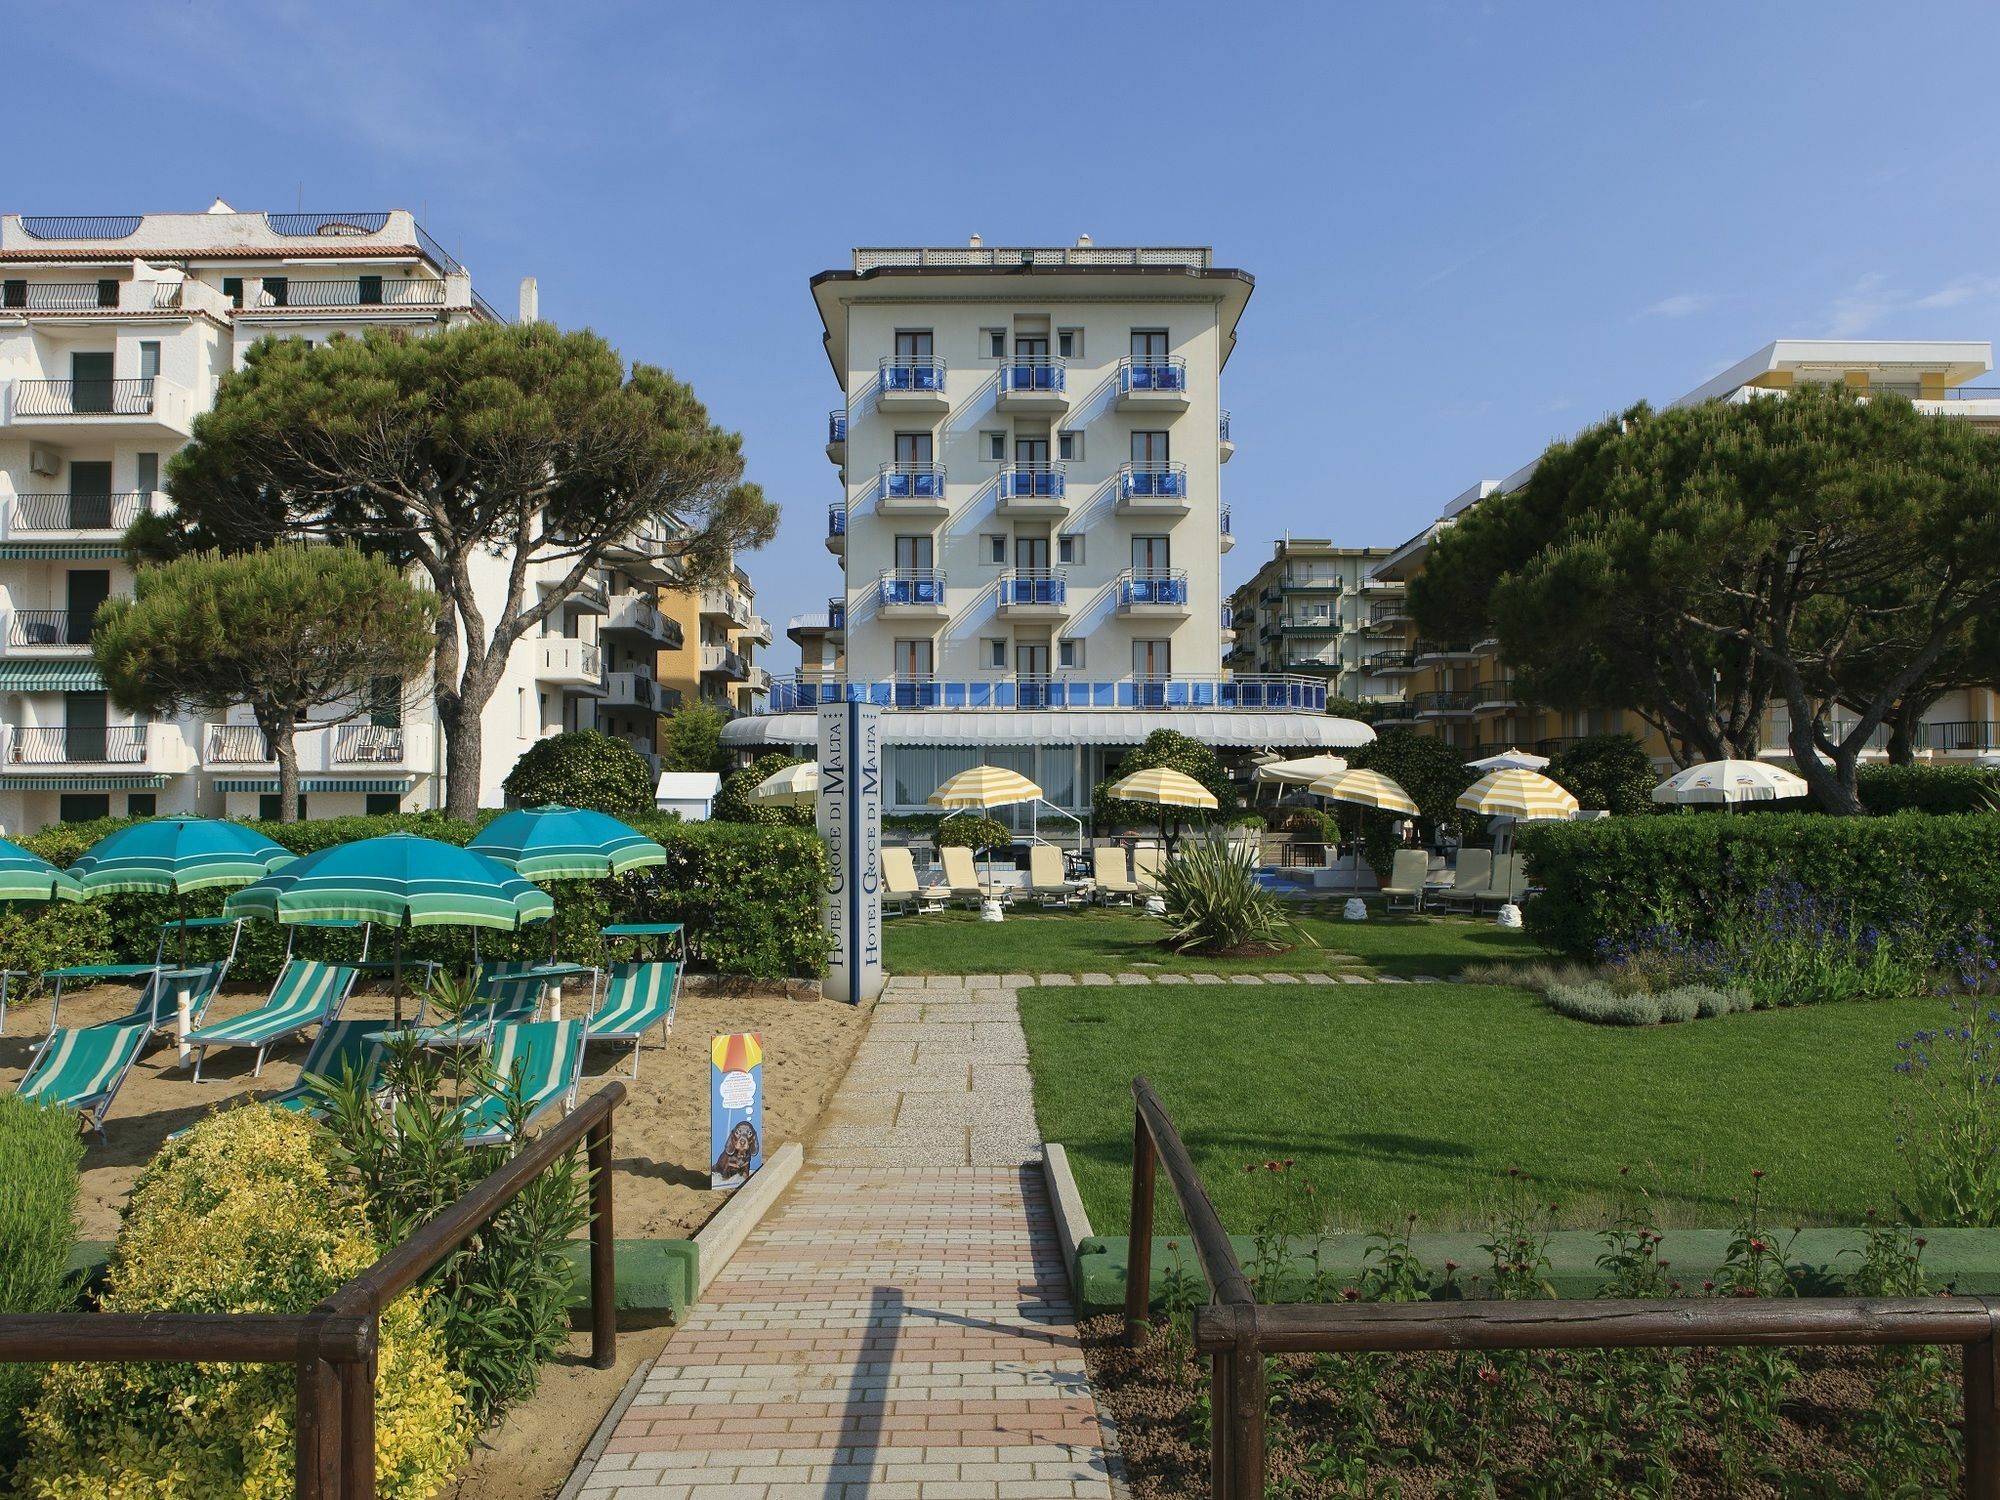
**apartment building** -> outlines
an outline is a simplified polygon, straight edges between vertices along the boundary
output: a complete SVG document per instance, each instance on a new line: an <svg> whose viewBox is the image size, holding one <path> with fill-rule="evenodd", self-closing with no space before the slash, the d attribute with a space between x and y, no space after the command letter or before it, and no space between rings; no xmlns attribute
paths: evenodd
<svg viewBox="0 0 2000 1500"><path fill-rule="evenodd" d="M1273 554L1231 597L1229 611L1235 639L1225 660L1230 669L1248 673L1323 673L1331 693L1343 698L1391 707L1401 703L1400 677L1376 671L1377 650L1370 623L1402 610L1402 583L1371 577L1372 569L1392 551L1385 547L1337 547L1330 540L1286 537L1274 543Z"/></svg>
<svg viewBox="0 0 2000 1500"><path fill-rule="evenodd" d="M246 709L212 723L135 721L110 704L88 649L97 604L134 584L119 538L136 515L164 506L163 467L213 401L218 381L264 336L320 340L374 326L421 333L500 318L474 289L469 271L404 210L333 214L238 212L219 200L206 212L89 217L0 216L0 827L13 834L60 819L172 811L276 815L276 767ZM512 761L539 735L585 726L610 727L656 761L654 655L671 637L655 603L666 577L637 545L563 600L536 638L517 649L486 715L482 801L497 806ZM444 749L428 691L378 693L367 715L304 732L299 740L304 798L313 817L440 806ZM476 584L497 609L507 587L503 563L482 558ZM535 586L552 591L566 570L550 565Z"/></svg>
<svg viewBox="0 0 2000 1500"><path fill-rule="evenodd" d="M681 626L686 647L660 654L659 676L673 700L668 711L684 702L698 702L736 714L758 713L769 695L771 680L769 670L755 662L756 651L773 643L772 627L755 609L755 590L747 570L735 562L726 583L672 593L664 605Z"/></svg>
<svg viewBox="0 0 2000 1500"><path fill-rule="evenodd" d="M1632 733L1663 766L1671 759L1665 739L1636 714L1610 708L1559 710L1528 703L1517 690L1496 638L1444 641L1420 639L1406 612L1383 615L1384 654L1374 657L1378 672L1392 671L1407 684L1404 705L1377 723L1436 733L1473 757L1516 746L1549 755L1584 737L1609 733ZM1752 400L1814 382L1839 382L1859 391L1884 391L1906 396L1923 409L2000 431L2000 388L1973 384L1992 370L1991 344L1978 341L1785 340L1770 343L1671 404ZM1941 759L1963 759L2000 751L2000 694L1978 687L1946 694L1925 716L1917 753ZM1404 585L1420 570L1436 537L1470 507L1524 485L1535 470L1532 461L1500 481L1482 481L1453 498L1436 521L1384 557L1370 576L1385 584ZM1762 741L1766 758L1787 758L1788 712L1782 704L1768 711ZM1882 730L1873 744L1878 753L1888 738Z"/></svg>
<svg viewBox="0 0 2000 1500"><path fill-rule="evenodd" d="M826 608L790 622L805 663L797 679L774 685L767 714L729 726L727 741L741 748L811 745L818 703L857 699L892 709L885 727L892 809L918 809L939 780L981 760L1022 770L1064 808L1087 808L1091 784L1129 747L1160 726L1182 730L1221 748L1322 747L1365 742L1367 727L1327 716L1322 675L1229 673L1222 655L1233 644L1221 588L1221 555L1234 542L1222 471L1235 449L1219 386L1253 282L1246 272L1219 266L1205 247L987 247L976 237L964 247L855 249L850 265L811 279L825 347L842 399L828 417L826 450L842 485L828 512L827 544L843 570Z"/></svg>

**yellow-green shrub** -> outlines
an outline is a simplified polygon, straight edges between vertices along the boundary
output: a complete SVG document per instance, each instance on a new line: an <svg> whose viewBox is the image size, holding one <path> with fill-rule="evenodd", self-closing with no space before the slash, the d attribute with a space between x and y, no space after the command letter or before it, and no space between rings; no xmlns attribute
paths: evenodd
<svg viewBox="0 0 2000 1500"><path fill-rule="evenodd" d="M102 1307L107 1311L304 1312L378 1257L363 1209L330 1155L326 1132L308 1120L278 1110L248 1107L216 1115L164 1150L138 1179L112 1255ZM281 1497L294 1493L294 1370L285 1365L98 1365L54 1366L25 1422L29 1454L16 1479L24 1494L56 1500L146 1495L164 1500L206 1500L210 1496ZM428 1497L449 1478L466 1452L470 1434L462 1390L420 1294L396 1301L382 1316L376 1388L378 1495Z"/></svg>

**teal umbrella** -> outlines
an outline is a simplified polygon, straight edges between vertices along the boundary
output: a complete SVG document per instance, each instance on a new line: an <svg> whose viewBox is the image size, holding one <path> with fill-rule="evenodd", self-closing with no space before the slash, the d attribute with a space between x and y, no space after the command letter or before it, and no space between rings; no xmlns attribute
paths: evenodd
<svg viewBox="0 0 2000 1500"><path fill-rule="evenodd" d="M226 916L266 916L284 923L346 919L378 923L396 930L395 983L400 1018L402 935L409 926L454 925L512 930L553 916L553 900L547 893L494 860L472 850L401 832L320 850L232 894L223 905Z"/></svg>
<svg viewBox="0 0 2000 1500"><path fill-rule="evenodd" d="M466 846L507 866L520 875L533 880L599 878L666 863L666 848L614 818L600 812L552 805L507 812L490 822Z"/></svg>
<svg viewBox="0 0 2000 1500"><path fill-rule="evenodd" d="M11 841L0 839L0 901L48 901L58 899L82 901L85 894L73 876Z"/></svg>
<svg viewBox="0 0 2000 1500"><path fill-rule="evenodd" d="M131 825L107 835L75 860L68 871L86 895L135 894L170 894L176 897L183 925L187 894L218 887L246 885L293 861L295 856L276 843L236 823L195 817L165 817ZM187 933L184 925L180 926L180 962L187 966Z"/></svg>

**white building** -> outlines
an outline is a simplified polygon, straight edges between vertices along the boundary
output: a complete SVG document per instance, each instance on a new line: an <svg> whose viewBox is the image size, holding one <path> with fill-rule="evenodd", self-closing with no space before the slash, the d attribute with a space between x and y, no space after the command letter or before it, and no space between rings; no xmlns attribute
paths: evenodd
<svg viewBox="0 0 2000 1500"><path fill-rule="evenodd" d="M1234 450L1219 386L1253 282L1246 272L1216 266L1207 248L990 248L975 240L963 248L854 250L851 268L823 272L811 281L829 359L844 400L829 416L827 455L840 469L844 494L829 510L828 548L843 560L844 582L825 613L792 621L806 664L797 682L774 684L769 714L729 725L727 742L742 748L813 743L812 707L846 696L895 709L886 728L892 809L917 809L943 777L982 760L1023 770L1059 805L1082 809L1105 767L1156 728L1176 728L1220 749L1318 749L1366 742L1366 726L1326 716L1323 677L1227 673L1222 655L1233 642L1221 586L1221 555L1232 543L1222 470Z"/></svg>
<svg viewBox="0 0 2000 1500"><path fill-rule="evenodd" d="M133 587L118 539L137 514L163 505L163 468L251 344L266 335L317 340L372 325L426 332L499 317L473 290L469 272L403 210L348 214L236 212L218 200L208 212L89 217L0 216L0 826L11 834L61 819L159 811L276 815L276 769L246 709L219 722L136 723L109 704L87 646L97 603ZM637 551L611 562L598 582L572 593L538 637L516 650L486 716L481 803L498 805L501 783L521 750L541 734L591 725L622 735L653 759L660 691L653 677L658 650L680 645L679 629L651 605L664 576ZM367 715L300 735L302 789L313 817L440 806L444 749L428 693L383 694ZM497 608L506 587L503 563L482 557L479 585Z"/></svg>

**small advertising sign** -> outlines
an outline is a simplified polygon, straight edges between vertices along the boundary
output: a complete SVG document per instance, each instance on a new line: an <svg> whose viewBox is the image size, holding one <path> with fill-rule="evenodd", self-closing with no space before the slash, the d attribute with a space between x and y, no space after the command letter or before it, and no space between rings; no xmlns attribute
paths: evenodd
<svg viewBox="0 0 2000 1500"><path fill-rule="evenodd" d="M711 1188L739 1187L763 1162L763 1129L762 1046L759 1032L713 1036L711 1044Z"/></svg>

